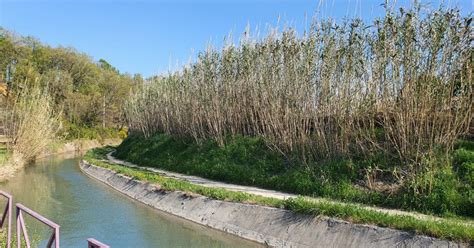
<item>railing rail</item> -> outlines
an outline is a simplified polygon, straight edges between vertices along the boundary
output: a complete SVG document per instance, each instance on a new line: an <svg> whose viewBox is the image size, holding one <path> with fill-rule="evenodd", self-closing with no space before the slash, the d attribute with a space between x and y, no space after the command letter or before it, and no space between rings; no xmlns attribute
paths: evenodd
<svg viewBox="0 0 474 248"><path fill-rule="evenodd" d="M1 191L0 190L0 195L7 199L7 201L2 217L0 221L0 229L4 229L5 221L6 218L8 223L7 222L8 227L7 229L7 233L6 248L10 248L11 244L11 232L12 212L12 202L13 197L9 194L5 192Z"/></svg>
<svg viewBox="0 0 474 248"><path fill-rule="evenodd" d="M22 233L24 238L26 247L30 248L31 246L23 216L23 212L27 214L53 229L52 235L51 236L46 247L49 248L53 247L53 243L55 244L54 248L59 248L59 230L60 226L37 213L30 209L19 203L16 205L17 227L17 244L18 248L21 248L21 235Z"/></svg>
<svg viewBox="0 0 474 248"><path fill-rule="evenodd" d="M22 235L24 240L26 248L31 248L31 243L28 234L23 215L23 213L27 214L44 224L53 229L53 231L49 239L46 248L52 248L54 243L55 248L60 248L60 237L59 232L60 226L57 224L39 214L23 205L17 202L16 207L16 219L17 225L16 235L17 247L20 248L22 247ZM13 197L9 194L5 192L0 190L0 195L7 199L7 202L1 219L0 220L0 229L3 229L5 226L5 221L7 218L8 224L6 247L9 248L11 247L11 233L12 215ZM109 248L111 247L93 238L87 238L88 248Z"/></svg>
<svg viewBox="0 0 474 248"><path fill-rule="evenodd" d="M109 246L96 240L92 238L88 238L90 239L87 239L88 244L88 248L110 248Z"/></svg>

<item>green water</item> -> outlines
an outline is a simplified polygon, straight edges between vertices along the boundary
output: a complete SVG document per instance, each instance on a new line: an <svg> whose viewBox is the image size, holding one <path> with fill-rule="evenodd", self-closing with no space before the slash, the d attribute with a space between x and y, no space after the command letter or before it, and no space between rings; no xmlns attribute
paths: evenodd
<svg viewBox="0 0 474 248"><path fill-rule="evenodd" d="M42 160L20 172L7 183L0 184L0 189L13 195L15 203L20 202L60 225L60 241L61 247L86 247L86 239L93 237L113 247L155 247L159 248L180 247L258 247L255 243L249 242L224 233L218 232L164 213L134 201L103 184L88 177L81 172L78 166L79 158L73 158L69 159L56 156ZM29 233L36 236L41 242L40 247L44 247L44 240L48 238L48 230L30 218L26 218Z"/></svg>

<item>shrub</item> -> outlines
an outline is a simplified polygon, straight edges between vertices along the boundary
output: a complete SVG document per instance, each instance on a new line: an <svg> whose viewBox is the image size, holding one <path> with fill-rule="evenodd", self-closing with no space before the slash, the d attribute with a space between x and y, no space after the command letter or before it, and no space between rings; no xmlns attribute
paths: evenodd
<svg viewBox="0 0 474 248"><path fill-rule="evenodd" d="M473 189L474 187L474 162L465 162L461 164L461 165L458 169L459 177L467 182Z"/></svg>
<svg viewBox="0 0 474 248"><path fill-rule="evenodd" d="M474 150L467 150L463 148L462 148L454 150L453 159L454 164L459 166L464 163L467 162L474 162Z"/></svg>
<svg viewBox="0 0 474 248"><path fill-rule="evenodd" d="M102 127L100 126L96 127L92 127L82 126L67 122L65 122L63 127L61 136L67 140L80 139L91 139L102 140L110 138L120 138L124 137L124 132L126 138L126 132L122 130L118 130L114 128L110 127Z"/></svg>

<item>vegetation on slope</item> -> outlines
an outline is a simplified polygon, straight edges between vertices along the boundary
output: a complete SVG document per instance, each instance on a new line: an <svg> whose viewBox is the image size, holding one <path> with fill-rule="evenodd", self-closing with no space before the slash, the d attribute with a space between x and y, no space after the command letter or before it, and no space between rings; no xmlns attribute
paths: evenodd
<svg viewBox="0 0 474 248"><path fill-rule="evenodd" d="M124 140L122 144L118 146L114 155L119 158L142 166L155 167L171 171L200 176L215 180L231 183L255 186L309 196L330 198L346 202L355 202L392 208L396 208L446 216L456 215L474 217L474 182L473 178L474 168L474 142L463 141L459 143L451 158L447 160L443 157L435 158L425 163L444 163L443 169L430 171L432 178L423 177L418 180L426 180L431 179L430 190L424 188L425 192L413 193L410 185L383 187L388 185L379 185L379 190L372 189L366 184L367 176L366 171L371 169L372 164L381 161L368 161L364 159L356 159L344 158L320 161L307 167L289 167L286 157L270 149L261 138L240 136L226 139L226 146L221 147L214 140L206 140L197 145L192 138L178 138L165 134L157 134L149 138L138 135L133 135Z"/></svg>
<svg viewBox="0 0 474 248"><path fill-rule="evenodd" d="M305 166L312 161L341 157L372 157L382 155L388 160L396 160L390 170L402 180L409 181L428 170L423 161L437 154L450 152L456 139L467 132L473 111L472 45L470 35L472 31L471 18L461 16L458 10L440 10L423 13L417 8L392 12L389 7L384 18L367 24L357 19L338 24L332 21L315 22L301 37L292 29L271 32L263 39L252 39L247 30L239 45L227 44L220 51L212 47L199 54L196 62L171 75L160 77L139 87L128 101L125 110L131 131L139 132L148 137L157 132L193 138L197 141L211 139L224 146L226 137L239 135L263 137L267 143L287 157L297 155L301 161L291 166ZM377 173L373 177L383 177Z"/></svg>
<svg viewBox="0 0 474 248"><path fill-rule="evenodd" d="M322 215L333 217L350 221L354 223L372 224L384 227L389 227L407 231L414 233L427 235L440 238L452 239L457 241L472 242L474 239L474 227L466 223L462 220L450 219L433 220L429 219L418 219L410 216L394 215L390 215L372 210L369 210L353 204L345 204L323 201L312 201L301 197L284 200L253 195L247 193L230 191L219 188L213 188L196 185L188 182L176 179L163 177L158 174L143 170L139 168L131 168L106 162L106 154L114 150L112 148L107 147L91 150L85 155L84 159L94 165L110 169L118 173L143 181L158 184L162 190L172 191L176 190L186 192L203 195L213 199L262 205L274 207L282 208L306 214Z"/></svg>
<svg viewBox="0 0 474 248"><path fill-rule="evenodd" d="M264 39L253 39L247 30L239 45L228 44L219 51L212 47L199 54L197 61L177 72L140 85L136 89L126 104L125 111L131 134L136 134L124 142L117 150L117 157L142 165L154 166L224 181L253 185L303 194L445 215L474 216L474 198L471 153L469 141L454 151L456 139L468 136L474 106L472 68L472 17L461 15L457 9L441 9L424 12L417 6L411 9L387 10L385 17L368 24L358 19L337 23L330 21L316 21L301 37L292 29L272 31Z"/></svg>

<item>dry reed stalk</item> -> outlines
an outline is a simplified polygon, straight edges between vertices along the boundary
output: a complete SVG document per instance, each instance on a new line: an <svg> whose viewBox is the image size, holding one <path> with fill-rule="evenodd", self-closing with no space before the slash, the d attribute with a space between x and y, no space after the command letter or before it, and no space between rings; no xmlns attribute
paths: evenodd
<svg viewBox="0 0 474 248"><path fill-rule="evenodd" d="M59 113L55 111L53 102L47 90L41 88L38 84L34 84L31 88L26 88L21 90L16 97L14 102L10 107L9 115L7 118L7 136L11 139L8 144L8 148L11 152L10 163L14 166L20 166L33 160L39 155L54 138L58 129L59 117Z"/></svg>
<svg viewBox="0 0 474 248"><path fill-rule="evenodd" d="M422 159L439 147L448 152L457 137L465 132L472 118L473 99L471 18L461 16L458 10L440 10L424 13L415 8L395 13L388 10L386 16L370 25L354 20L339 24L329 21L316 22L300 37L291 29L270 32L266 38L259 40L244 36L239 45L226 45L219 51L211 47L199 54L197 61L170 75L157 78L139 86L126 103L125 112L131 130L149 136L157 131L180 136L193 136L196 140L213 139L223 146L226 137L235 135L260 136L285 155L299 154L301 161L337 156L370 155L381 151L399 158L405 165L404 170L416 172Z"/></svg>

